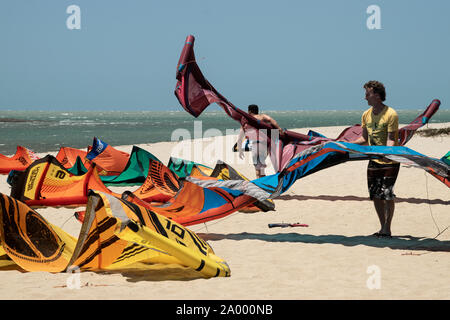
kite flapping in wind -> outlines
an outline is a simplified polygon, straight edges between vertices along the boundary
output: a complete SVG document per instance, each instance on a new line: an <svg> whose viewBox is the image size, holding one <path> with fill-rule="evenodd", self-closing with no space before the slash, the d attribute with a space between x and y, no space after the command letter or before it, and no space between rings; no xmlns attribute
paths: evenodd
<svg viewBox="0 0 450 320"><path fill-rule="evenodd" d="M285 130L279 141L272 143L273 131L278 139L278 130L270 124L264 123L247 113L236 107L217 91L208 81L203 75L196 62L193 48L195 39L191 34L186 40L177 67L176 78L178 79L175 91L175 95L182 106L186 111L197 118L210 104L215 103L222 107L227 114L242 125L247 125L257 129L261 129L258 133L260 141L267 141L268 146L274 161L281 157L282 146L292 142L305 141L312 140L309 136L291 131ZM282 145L275 150L275 143Z"/></svg>
<svg viewBox="0 0 450 320"><path fill-rule="evenodd" d="M6 255L16 264L26 271L62 272L76 268L83 270L115 270L125 268L141 262L170 264L174 263L194 269L206 277L221 276L230 276L230 270L226 262L215 255L213 249L193 232L170 220L139 206L103 193L90 191L86 214L78 239L47 221L43 217L23 203L0 193L0 256Z"/></svg>
<svg viewBox="0 0 450 320"><path fill-rule="evenodd" d="M431 174L450 188L450 166L442 160L428 157L404 146L391 147L383 146L363 146L345 142L326 142L324 144L313 146L296 155L281 172L250 181L252 182L231 180L229 181L207 181L188 177L185 179L202 187L209 188L213 187L218 188L231 189L253 197L259 200L273 199L285 192L299 179L311 174L344 162L349 161L376 159L384 159L396 161L405 165L421 168Z"/></svg>
<svg viewBox="0 0 450 320"><path fill-rule="evenodd" d="M242 125L248 125L258 130L259 137L258 141L266 141L268 150L277 172L281 171L295 155L312 146L326 142L335 140L352 141L361 136L362 130L360 125L355 125L346 129L339 135L337 139L332 139L321 136L306 135L287 130L277 140L278 134L271 125L263 123L247 113L237 108L216 90L203 75L199 67L196 62L194 52L194 36L189 35L186 40L178 62L176 75L177 83L175 90L175 94L182 107L189 113L197 118L211 103L216 103L223 108L227 115L237 121ZM408 125L399 130L399 145L404 145L412 136L417 129L426 124L439 107L441 101L434 99L426 110Z"/></svg>
<svg viewBox="0 0 450 320"><path fill-rule="evenodd" d="M22 146L17 146L16 153L12 157L8 157L0 154L0 174L9 174L10 171L15 170L21 171L26 169L31 163L39 158L34 152Z"/></svg>
<svg viewBox="0 0 450 320"><path fill-rule="evenodd" d="M280 180L278 183L275 191L270 198L275 197L284 192L298 179L310 174L346 161L366 160L375 159L385 159L399 162L405 165L417 167L423 169L438 179L450 188L449 179L450 167L441 160L429 157L403 146L390 147L386 146L363 146L345 142L328 142L321 145L315 146L300 153L293 159L289 163L280 175ZM259 186L265 185L263 181Z"/></svg>
<svg viewBox="0 0 450 320"><path fill-rule="evenodd" d="M312 146L331 141L338 141L351 142L362 136L362 128L360 124L356 124L343 130L336 139L328 138L318 133L311 134L313 140L307 141L303 141L296 143L290 143L283 148L280 161L280 168L284 168L291 159L296 155ZM436 113L440 105L440 101L435 98L426 109L409 124L399 129L399 135L398 146L403 146L410 140L416 131L418 129L427 123L432 116Z"/></svg>
<svg viewBox="0 0 450 320"><path fill-rule="evenodd" d="M311 146L330 141L339 141L350 142L355 140L362 135L362 128L360 124L356 124L343 130L336 139L331 139L324 136L319 133L313 132L309 135L313 137L311 141L303 141L296 143L292 143L284 147L282 153L279 167L284 168L290 160L297 154L310 147ZM434 99L426 109L409 124L399 129L399 135L398 146L404 146L412 137L416 131L418 129L427 123L432 116L438 111L441 102L437 99Z"/></svg>

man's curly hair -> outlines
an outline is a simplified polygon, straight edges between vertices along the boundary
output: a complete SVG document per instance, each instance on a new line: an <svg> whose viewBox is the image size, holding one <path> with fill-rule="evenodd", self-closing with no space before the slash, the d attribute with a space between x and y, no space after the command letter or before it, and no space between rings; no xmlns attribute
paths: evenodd
<svg viewBox="0 0 450 320"><path fill-rule="evenodd" d="M364 84L364 89L371 88L373 89L373 92L379 94L380 97L382 101L385 101L386 97L386 92L383 83L379 82L380 81L371 80Z"/></svg>

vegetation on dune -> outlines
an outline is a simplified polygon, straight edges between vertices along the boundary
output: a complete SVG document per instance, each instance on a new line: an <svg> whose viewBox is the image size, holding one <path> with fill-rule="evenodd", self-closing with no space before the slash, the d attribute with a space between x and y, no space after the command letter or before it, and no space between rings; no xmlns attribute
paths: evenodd
<svg viewBox="0 0 450 320"><path fill-rule="evenodd" d="M424 129L416 131L416 134L420 136L429 137L445 135L450 135L450 127L445 127L447 128L431 129L433 128Z"/></svg>

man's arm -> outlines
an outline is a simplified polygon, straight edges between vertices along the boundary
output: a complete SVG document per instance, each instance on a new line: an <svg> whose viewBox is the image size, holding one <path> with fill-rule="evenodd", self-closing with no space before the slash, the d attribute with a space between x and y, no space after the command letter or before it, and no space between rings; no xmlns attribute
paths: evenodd
<svg viewBox="0 0 450 320"><path fill-rule="evenodd" d="M386 146L396 146L395 140L396 132L388 132L387 143L386 141Z"/></svg>
<svg viewBox="0 0 450 320"><path fill-rule="evenodd" d="M268 120L271 124L271 125L277 129L278 129L280 137L281 136L283 135L283 130L273 118L267 115L264 115L264 118Z"/></svg>
<svg viewBox="0 0 450 320"><path fill-rule="evenodd" d="M386 146L396 146L397 144L396 140L396 136L398 136L398 117L397 112L390 117L388 124L388 134L387 139Z"/></svg>

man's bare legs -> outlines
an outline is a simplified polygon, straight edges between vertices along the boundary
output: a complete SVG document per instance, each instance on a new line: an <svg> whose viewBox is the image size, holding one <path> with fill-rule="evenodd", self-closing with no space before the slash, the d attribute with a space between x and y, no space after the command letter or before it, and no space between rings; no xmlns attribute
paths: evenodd
<svg viewBox="0 0 450 320"><path fill-rule="evenodd" d="M381 228L377 235L384 236L390 236L391 234L391 224L395 208L395 204L394 200L386 200L376 199L375 197L374 202L375 207L381 226Z"/></svg>

